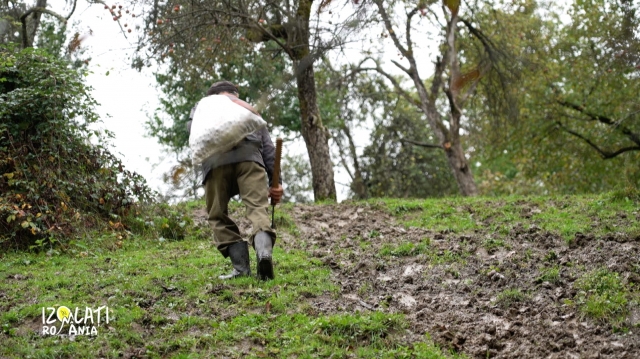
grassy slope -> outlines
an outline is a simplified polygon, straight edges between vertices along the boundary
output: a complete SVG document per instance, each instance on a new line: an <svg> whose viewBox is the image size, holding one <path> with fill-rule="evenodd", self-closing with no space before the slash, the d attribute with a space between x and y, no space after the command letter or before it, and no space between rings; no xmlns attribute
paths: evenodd
<svg viewBox="0 0 640 359"><path fill-rule="evenodd" d="M109 251L90 247L92 255L64 253L56 256L41 254L17 253L3 254L0 268L0 327L0 357L32 358L155 357L201 358L222 357L344 357L348 355L371 358L384 357L444 357L440 351L425 342L403 346L394 339L396 334L401 334L406 324L401 315L381 313L344 313L325 315L316 312L305 299L311 297L340 295L337 286L329 280L329 269L316 259L311 259L304 252L276 248L278 277L275 281L262 282L250 277L227 282L218 280L217 276L230 270L228 264L207 241L187 240L176 242L160 241L147 238L127 239L121 248ZM71 340L67 337L42 337L35 332L41 330L41 307L59 306L78 307L107 305L113 310L109 326L100 328L97 338L79 336ZM284 223L285 214L280 216L280 222Z"/></svg>
<svg viewBox="0 0 640 359"><path fill-rule="evenodd" d="M429 344L428 337L417 343L404 343L402 334L407 323L401 314L377 312L325 314L316 310L306 298L340 296L338 285L329 281L330 271L326 265L302 251L277 248L278 276L276 280L264 283L251 278L222 282L216 277L229 270L229 265L208 242L194 239L172 242L148 238L133 237L125 240L121 248L92 243L87 251L50 256L40 253L1 253L0 276L0 357L40 358L85 357L331 357L445 357L441 351ZM371 200L369 205L385 208L408 226L428 227L434 230L461 233L483 230L495 232L496 241L485 245L500 245L500 239L516 226L535 226L561 235L570 243L577 232L602 236L617 232L640 237L637 199L622 194L598 196L519 198L455 198L435 200ZM41 329L41 306L60 306L77 307L107 305L114 311L109 327L102 327L97 338L42 337L34 332ZM297 237L299 233L287 213L295 208L288 204L279 213L280 228ZM379 255L397 255L414 249L414 244L404 248L383 248Z"/></svg>

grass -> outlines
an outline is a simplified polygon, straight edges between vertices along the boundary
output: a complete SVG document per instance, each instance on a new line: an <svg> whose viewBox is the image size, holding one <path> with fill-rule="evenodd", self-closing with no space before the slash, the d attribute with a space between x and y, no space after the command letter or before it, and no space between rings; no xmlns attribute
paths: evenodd
<svg viewBox="0 0 640 359"><path fill-rule="evenodd" d="M528 197L515 196L509 197L481 197L469 198L457 197L442 199L409 200L403 199L376 199L368 202L383 207L390 213L398 217L405 226L427 228L439 232L466 233L476 231L488 231L504 237L519 223L525 229L534 225L542 230L560 235L568 242L572 241L577 233L591 233L598 237L603 236L613 231L635 235L640 235L640 225L637 221L624 219L635 218L638 208L638 197L636 192L622 191L595 195ZM595 218L601 222L597 227L591 227Z"/></svg>
<svg viewBox="0 0 640 359"><path fill-rule="evenodd" d="M381 256L390 256L399 257L414 256L419 254L428 253L430 249L430 243L428 240L424 240L419 243L415 244L411 242L404 242L396 244L386 243L379 249L378 254Z"/></svg>
<svg viewBox="0 0 640 359"><path fill-rule="evenodd" d="M277 278L265 283L254 278L242 278L229 282L218 281L217 276L231 270L228 260L223 259L208 241L189 239L181 241L161 241L129 237L120 248L109 250L89 246L88 251L95 254L88 256L70 252L49 256L44 253L3 253L0 268L0 307L2 311L0 318L0 357L25 358L115 358L138 353L152 358L171 357L195 358L224 357L344 357L352 354L364 358L426 357L441 358L448 357L425 338L424 342L404 345L398 340L407 324L403 315L378 312L356 313L319 313L312 301L316 297L339 297L339 289L329 278L330 270L317 259L310 258L303 252L275 247ZM111 309L110 324L99 327L97 337L40 337L42 307L58 307L62 305L72 308L95 307L105 305Z"/></svg>
<svg viewBox="0 0 640 359"><path fill-rule="evenodd" d="M201 201L188 203L153 214L142 213L122 222L139 225L132 233L114 230L87 234L86 239L73 241L63 250L0 253L0 358L76 358L145 356L153 358L208 358L212 357L247 358L280 357L441 358L458 356L436 348L427 336L414 343L404 342L409 320L401 314L387 312L383 301L379 311L349 312L340 307L340 283L335 283L328 264L300 250L275 247L276 279L268 283L245 277L225 283L216 277L231 270L230 263L216 252L207 229L185 224L181 213L205 206ZM634 221L638 208L634 194L622 193L568 197L451 198L434 200L373 200L366 203L372 208L389 211L404 224L447 233L480 233L478 244L492 252L513 243L506 240L517 226L527 230L533 226L563 236L569 243L578 232L604 236L612 230L629 234L640 233L639 224ZM584 274L575 284L578 291L574 303L584 315L597 320L618 323L627 315L636 295L617 273L604 269ZM380 263L403 262L407 256L434 266L466 262L469 245L463 241L456 253L433 246L429 237L412 243L402 238L379 246L381 234L378 230L368 230L355 239L360 250L377 256ZM40 337L42 307L61 307L109 306L112 312L110 325L101 326L97 337ZM559 283L560 279L559 255L551 249L538 255L531 250L523 257L541 266L537 282ZM278 206L275 216L277 228L299 240L300 232L292 214L293 205ZM495 304L506 307L529 301L530 293L512 287L496 294ZM363 297L374 291L375 282L363 281L357 292ZM456 270L457 264L445 270L455 278L472 282ZM243 211L241 203L231 202L230 212ZM347 248L337 248L333 254L346 256ZM171 237L162 235L163 227L171 229ZM596 227L590 226L596 218L600 224Z"/></svg>
<svg viewBox="0 0 640 359"><path fill-rule="evenodd" d="M505 307L509 307L516 303L524 302L528 299L528 295L524 293L519 289L515 288L507 289L499 293L496 297L496 304Z"/></svg>
<svg viewBox="0 0 640 359"><path fill-rule="evenodd" d="M505 241L501 239L489 238L490 239L485 239L482 244L485 249L486 249L488 253L492 253L496 251L500 248L506 247Z"/></svg>
<svg viewBox="0 0 640 359"><path fill-rule="evenodd" d="M560 269L557 265L553 267L549 268L544 268L541 270L541 274L539 278L536 280L540 283L547 282L554 284L559 283L560 281Z"/></svg>
<svg viewBox="0 0 640 359"><path fill-rule="evenodd" d="M628 307L630 295L630 290L623 282L618 273L612 272L605 268L584 274L577 282L576 286L580 291L577 296L576 302L581 312L587 316L602 321L618 324L624 320L628 312Z"/></svg>

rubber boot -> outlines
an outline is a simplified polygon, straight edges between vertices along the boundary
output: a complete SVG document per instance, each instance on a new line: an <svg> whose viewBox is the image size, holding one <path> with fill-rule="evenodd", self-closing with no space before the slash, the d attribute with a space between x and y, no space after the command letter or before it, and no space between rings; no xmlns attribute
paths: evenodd
<svg viewBox="0 0 640 359"><path fill-rule="evenodd" d="M218 277L224 280L238 277L247 276L251 275L249 253L248 246L248 242L243 241L232 244L228 248L228 254L233 266L233 271L227 275L222 275Z"/></svg>
<svg viewBox="0 0 640 359"><path fill-rule="evenodd" d="M261 231L256 234L254 238L254 248L256 252L257 260L257 274L259 279L263 280L274 279L274 273L272 259L272 241L271 237L267 232Z"/></svg>

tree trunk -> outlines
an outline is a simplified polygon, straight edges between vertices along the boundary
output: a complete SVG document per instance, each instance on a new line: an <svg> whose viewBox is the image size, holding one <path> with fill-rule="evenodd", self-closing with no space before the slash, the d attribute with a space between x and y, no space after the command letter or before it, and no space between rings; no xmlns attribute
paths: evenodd
<svg viewBox="0 0 640 359"><path fill-rule="evenodd" d="M310 17L313 0L299 0L296 15L295 27L291 39L291 46L293 50L290 54L294 63L301 117L301 131L308 151L312 175L312 182L314 193L314 200L319 201L327 199L336 200L336 192L333 169L328 142L327 132L322 123L317 104L317 95L313 68L314 56L310 51L309 40L310 35L309 28Z"/></svg>
<svg viewBox="0 0 640 359"><path fill-rule="evenodd" d="M458 185L459 190L463 196L473 196L477 195L477 188L472 174L460 142L459 133L453 134L449 131L441 124L439 119L440 115L434 105L435 101L430 103L426 90L422 84L422 82L418 82L419 77L415 76L414 80L421 102L421 109L427 118L432 130L445 150L446 157L450 168ZM453 123L458 123L459 118L451 121ZM456 125L455 132L460 131ZM453 116L459 116L459 113L454 113Z"/></svg>
<svg viewBox="0 0 640 359"><path fill-rule="evenodd" d="M30 15L27 19L27 33L22 35L26 37L26 41L27 47L32 47L37 33L39 29L41 20L42 12L36 11ZM35 7L40 8L46 8L47 0L38 0Z"/></svg>
<svg viewBox="0 0 640 359"><path fill-rule="evenodd" d="M315 201L329 199L336 200L336 191L334 179L333 165L331 160L327 134L320 117L317 105L317 96L314 75L313 64L304 64L305 61L298 61L295 66L298 94L301 116L301 131L308 151L312 174L312 181Z"/></svg>
<svg viewBox="0 0 640 359"><path fill-rule="evenodd" d="M458 141L448 149L445 149L447 159L458 185L460 191L463 196L473 196L477 195L477 188L472 174L460 142Z"/></svg>
<svg viewBox="0 0 640 359"><path fill-rule="evenodd" d="M368 199L368 189L366 184L363 178L354 141L350 131L349 127L345 125L344 131L349 143L349 150L350 154L353 159L354 173L353 179L351 187L352 191L356 194L357 199Z"/></svg>

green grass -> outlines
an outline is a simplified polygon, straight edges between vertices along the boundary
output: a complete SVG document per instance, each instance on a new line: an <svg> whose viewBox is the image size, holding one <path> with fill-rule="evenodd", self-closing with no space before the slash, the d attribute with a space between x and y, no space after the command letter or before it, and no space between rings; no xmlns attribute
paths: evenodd
<svg viewBox="0 0 640 359"><path fill-rule="evenodd" d="M457 197L441 199L410 200L402 199L381 199L369 200L370 204L386 208L388 212L398 217L405 226L426 228L441 232L466 233L478 230L491 232L499 236L507 236L517 223L526 228L535 225L543 231L548 231L560 235L568 242L572 241L576 233L593 233L596 237L605 235L613 231L636 235L640 235L640 222L632 220L621 220L621 216L628 218L635 218L635 213L638 209L638 198L636 192L624 191L594 195L527 197L516 196L495 198L491 197L479 197L469 198ZM596 218L601 222L595 229L591 226Z"/></svg>
<svg viewBox="0 0 640 359"><path fill-rule="evenodd" d="M540 271L541 273L537 280L540 283L544 282L548 282L554 284L559 283L560 279L560 270L558 266L553 266L555 267L548 268L544 268Z"/></svg>
<svg viewBox="0 0 640 359"><path fill-rule="evenodd" d="M266 282L246 277L224 283L216 278L231 269L229 261L217 253L206 229L182 224L181 214L205 206L197 201L147 214L143 213L129 220L140 227L131 234L121 231L90 233L56 252L48 251L0 253L0 357L21 358L117 358L137 354L155 358L202 358L219 357L240 358L285 357L433 358L456 357L435 347L426 336L416 343L403 342L409 321L402 315L383 311L347 312L340 306L340 285L333 282L328 265L300 250L275 248L276 280ZM479 232L484 240L478 243L491 252L507 246L505 239L518 225L526 230L533 225L561 236L570 242L578 232L604 236L613 230L627 234L640 233L640 227L635 218L638 205L633 193L622 192L613 194L565 197L451 198L432 200L374 200L363 203L373 209L390 211L403 225L424 227L436 232L455 233ZM576 282L577 294L574 302L585 316L618 323L626 316L635 299L618 274L605 270L587 273ZM112 311L110 327L100 327L97 338L77 337L72 341L65 337L40 337L42 307L61 306L76 307L108 305ZM402 241L380 245L380 231L370 230L357 237L359 249L374 253L382 264L392 257L417 257L429 265L456 264L446 270L456 279L458 264L466 262L468 243L462 241L456 252L440 249L427 237L418 242ZM526 258L542 262L537 281L556 283L560 280L559 255L552 250L537 259L531 251ZM292 215L293 205L285 204L276 209L276 226L293 237L301 234ZM529 300L529 294L513 287L496 294L496 304L507 307ZM185 235L184 241L160 238L163 223ZM358 293L363 297L372 291L371 283L363 282ZM230 212L242 211L242 203L231 202ZM335 255L349 256L348 249L338 248ZM597 217L600 226L590 226ZM317 302L325 303L322 309Z"/></svg>
<svg viewBox="0 0 640 359"><path fill-rule="evenodd" d="M505 307L509 307L516 303L520 303L525 301L529 298L527 294L523 293L520 289L514 288L510 289L507 289L499 293L496 297L496 304Z"/></svg>
<svg viewBox="0 0 640 359"><path fill-rule="evenodd" d="M577 296L576 301L581 312L585 315L595 319L612 323L617 324L624 320L628 312L628 307L630 295L630 290L623 282L618 273L612 272L605 268L604 268L585 274L576 282L576 286L580 291Z"/></svg>
<svg viewBox="0 0 640 359"><path fill-rule="evenodd" d="M94 255L67 252L49 257L43 253L3 253L0 268L0 309L0 357L23 358L116 358L137 352L152 358L171 357L195 358L226 357L258 358L267 356L284 357L342 357L353 354L363 358L427 357L442 358L449 356L432 345L426 337L421 343L405 344L400 340L407 323L403 315L378 312L369 312L357 314L341 312L327 313L318 312L312 298L323 297L323 302L339 296L339 288L330 279L330 270L317 259L310 258L302 251L275 248L276 280L264 282L251 277L225 282L216 277L231 270L229 262L220 256L210 242L200 240L166 241L126 238L121 248L110 250L97 247L103 243L97 240L86 249ZM64 337L40 337L42 307L57 307L62 305L72 308L79 307L108 305L111 310L109 327L99 326L97 338L79 336L72 341ZM11 280L16 275L25 276Z"/></svg>
<svg viewBox="0 0 640 359"><path fill-rule="evenodd" d="M489 238L490 239L485 239L482 243L484 248L490 253L494 252L499 249L505 247L506 247L505 241L501 239Z"/></svg>

